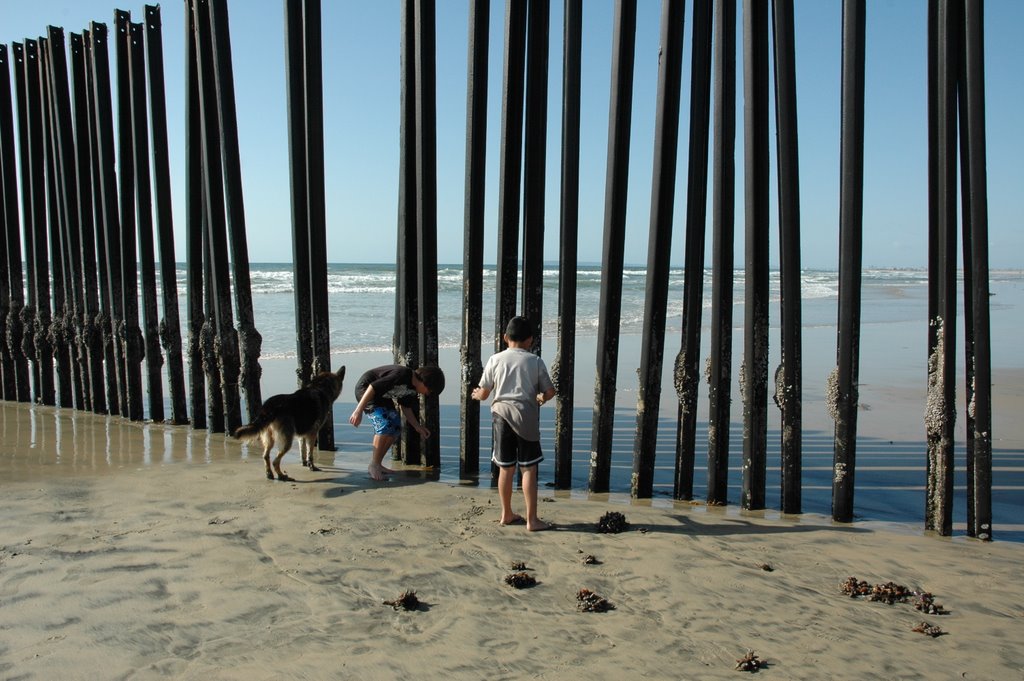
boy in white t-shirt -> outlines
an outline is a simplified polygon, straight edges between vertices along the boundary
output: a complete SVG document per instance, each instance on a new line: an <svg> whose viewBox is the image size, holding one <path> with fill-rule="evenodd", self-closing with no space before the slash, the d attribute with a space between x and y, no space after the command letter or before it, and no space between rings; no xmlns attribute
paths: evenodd
<svg viewBox="0 0 1024 681"><path fill-rule="evenodd" d="M534 531L547 529L551 526L540 520L537 514L538 465L543 459L540 443L539 420L539 407L557 395L543 359L531 352L534 335L532 324L525 317L517 316L510 320L503 337L509 348L490 357L483 370L479 385L472 393L473 398L482 401L492 395L492 460L499 468L498 491L502 508L500 522L503 526L525 520L511 509L511 501L515 470L518 465L522 473L522 487L525 501L527 530Z"/></svg>

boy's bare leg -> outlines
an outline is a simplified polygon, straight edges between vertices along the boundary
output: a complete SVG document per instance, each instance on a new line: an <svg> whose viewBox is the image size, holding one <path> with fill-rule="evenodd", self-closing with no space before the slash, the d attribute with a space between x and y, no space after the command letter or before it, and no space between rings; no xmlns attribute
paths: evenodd
<svg viewBox="0 0 1024 681"><path fill-rule="evenodd" d="M501 504L501 515L499 522L502 526L523 520L520 516L514 513L511 506L511 501L516 470L516 466L509 466L505 467L499 467L498 488L499 499Z"/></svg>
<svg viewBox="0 0 1024 681"><path fill-rule="evenodd" d="M540 520L537 513L538 495L538 466L534 465L522 469L522 486L526 509L526 515L527 529L531 531L536 531L548 529L550 525Z"/></svg>
<svg viewBox="0 0 1024 681"><path fill-rule="evenodd" d="M383 435L375 435L373 441L373 449L371 457L371 461L368 467L368 473L373 480L379 481L384 480L387 474L396 472L382 465L383 458L394 442L395 438L391 436Z"/></svg>

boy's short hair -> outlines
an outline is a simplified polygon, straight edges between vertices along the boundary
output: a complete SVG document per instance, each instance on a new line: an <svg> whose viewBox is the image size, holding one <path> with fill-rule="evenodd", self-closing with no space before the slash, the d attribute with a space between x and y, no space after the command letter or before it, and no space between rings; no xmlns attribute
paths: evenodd
<svg viewBox="0 0 1024 681"><path fill-rule="evenodd" d="M516 342L522 342L534 337L534 328L530 321L524 316L516 316L509 320L505 332L509 340Z"/></svg>
<svg viewBox="0 0 1024 681"><path fill-rule="evenodd" d="M441 393L446 385L445 377L441 369L435 366L423 366L415 370L415 374L426 387L431 395L436 395Z"/></svg>

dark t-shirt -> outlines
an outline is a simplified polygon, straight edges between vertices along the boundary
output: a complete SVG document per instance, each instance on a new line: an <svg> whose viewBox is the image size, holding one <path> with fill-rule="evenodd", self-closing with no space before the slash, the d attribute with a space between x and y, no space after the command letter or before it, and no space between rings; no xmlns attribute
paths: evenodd
<svg viewBox="0 0 1024 681"><path fill-rule="evenodd" d="M395 400L403 407L417 408L419 395L412 384L414 373L412 369L399 365L386 365L366 371L357 381L355 387L355 394L357 401L361 400L367 388L372 385L374 392L373 400L367 405L367 410L377 407L393 408Z"/></svg>

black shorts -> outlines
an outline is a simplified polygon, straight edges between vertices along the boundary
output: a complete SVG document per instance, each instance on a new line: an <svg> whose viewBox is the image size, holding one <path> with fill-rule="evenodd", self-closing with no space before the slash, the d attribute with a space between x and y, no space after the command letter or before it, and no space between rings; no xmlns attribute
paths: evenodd
<svg viewBox="0 0 1024 681"><path fill-rule="evenodd" d="M540 442L524 440L515 431L504 418L493 414L492 431L492 461L500 467L512 467L518 465L522 467L529 467L540 463L543 459Z"/></svg>

